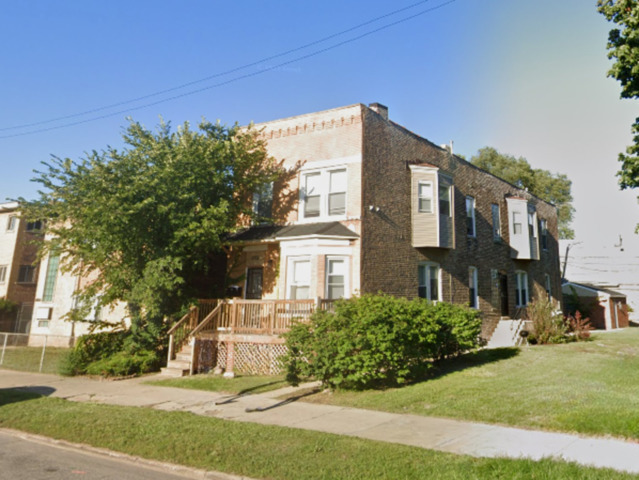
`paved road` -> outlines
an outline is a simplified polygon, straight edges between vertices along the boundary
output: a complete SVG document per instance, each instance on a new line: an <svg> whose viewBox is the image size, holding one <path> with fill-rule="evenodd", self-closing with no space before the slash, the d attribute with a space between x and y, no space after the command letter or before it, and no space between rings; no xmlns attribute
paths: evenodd
<svg viewBox="0 0 639 480"><path fill-rule="evenodd" d="M196 474L169 473L166 468L154 467L125 459L96 453L47 442L38 441L35 437L0 431L0 480L67 480L75 478L85 480L180 480L198 478L223 478Z"/></svg>

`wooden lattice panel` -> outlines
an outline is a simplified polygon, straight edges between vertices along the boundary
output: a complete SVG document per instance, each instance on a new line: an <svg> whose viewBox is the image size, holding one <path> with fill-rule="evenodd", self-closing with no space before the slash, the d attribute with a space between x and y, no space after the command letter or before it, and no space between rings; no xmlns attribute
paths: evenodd
<svg viewBox="0 0 639 480"><path fill-rule="evenodd" d="M286 345L282 345L245 343L235 343L234 370L239 373L258 375L269 375L281 373L285 366L279 357L287 353Z"/></svg>

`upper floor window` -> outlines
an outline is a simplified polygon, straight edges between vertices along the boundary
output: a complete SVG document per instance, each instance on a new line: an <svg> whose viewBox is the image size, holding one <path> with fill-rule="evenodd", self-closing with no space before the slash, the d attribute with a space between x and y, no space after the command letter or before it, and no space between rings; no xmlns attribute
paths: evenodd
<svg viewBox="0 0 639 480"><path fill-rule="evenodd" d="M18 224L19 219L16 215L12 215L8 217L7 227L6 230L9 231L15 231L16 228Z"/></svg>
<svg viewBox="0 0 639 480"><path fill-rule="evenodd" d="M451 188L449 185L445 185L439 184L439 209L440 215L451 216Z"/></svg>
<svg viewBox="0 0 639 480"><path fill-rule="evenodd" d="M513 230L514 234L518 235L523 233L523 229L522 222L521 213L516 211L514 212L513 213Z"/></svg>
<svg viewBox="0 0 639 480"><path fill-rule="evenodd" d="M472 196L467 196L466 199L467 228L467 235L470 237L476 237L475 209L475 200Z"/></svg>
<svg viewBox="0 0 639 480"><path fill-rule="evenodd" d="M273 193L273 182L262 185L253 195L252 206L253 212L257 218L258 222L272 217Z"/></svg>
<svg viewBox="0 0 639 480"><path fill-rule="evenodd" d="M0 265L0 284L3 283L5 283L6 279L7 267L7 265Z"/></svg>
<svg viewBox="0 0 639 480"><path fill-rule="evenodd" d="M438 264L430 263L418 265L418 296L433 301L439 300L439 283L440 269Z"/></svg>
<svg viewBox="0 0 639 480"><path fill-rule="evenodd" d="M38 231L42 229L42 221L38 220L33 222L28 222L26 226L26 231Z"/></svg>
<svg viewBox="0 0 639 480"><path fill-rule="evenodd" d="M29 265L21 265L19 268L18 283L35 283L35 279L36 267Z"/></svg>
<svg viewBox="0 0 639 480"><path fill-rule="evenodd" d="M433 186L432 182L418 182L418 211L424 213L432 213L433 195Z"/></svg>
<svg viewBox="0 0 639 480"><path fill-rule="evenodd" d="M310 172L302 175L302 189L301 194L303 218L314 218L328 216L342 216L346 214L347 177L346 168L322 171Z"/></svg>
<svg viewBox="0 0 639 480"><path fill-rule="evenodd" d="M516 275L516 307L522 307L527 305L529 300L528 279L527 273L523 271L517 271L515 275Z"/></svg>
<svg viewBox="0 0 639 480"><path fill-rule="evenodd" d="M469 269L469 307L476 309L479 307L478 300L478 272L476 267L471 266Z"/></svg>
<svg viewBox="0 0 639 480"><path fill-rule="evenodd" d="M346 172L345 168L340 170L334 170L329 172L329 186L328 209L329 215L345 215L346 211L346 197L347 183Z"/></svg>
<svg viewBox="0 0 639 480"><path fill-rule="evenodd" d="M500 212L500 208L498 204L492 204L491 208L492 210L492 220L493 240L501 240L501 231Z"/></svg>
<svg viewBox="0 0 639 480"><path fill-rule="evenodd" d="M528 213L528 224L529 234L530 238L535 238L536 236L535 219L535 211L529 208Z"/></svg>
<svg viewBox="0 0 639 480"><path fill-rule="evenodd" d="M547 220L543 219L541 221L540 219L541 240L541 245L543 250L547 250L548 248L548 235L547 224Z"/></svg>

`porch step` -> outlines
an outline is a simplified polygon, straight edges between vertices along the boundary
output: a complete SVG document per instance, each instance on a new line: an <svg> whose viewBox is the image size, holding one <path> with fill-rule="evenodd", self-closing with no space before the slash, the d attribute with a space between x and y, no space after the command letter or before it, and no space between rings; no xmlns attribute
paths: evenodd
<svg viewBox="0 0 639 480"><path fill-rule="evenodd" d="M188 376L190 371L190 369L184 369L176 367L167 366L162 368L161 367L161 371L160 375L168 377L179 377Z"/></svg>
<svg viewBox="0 0 639 480"><path fill-rule="evenodd" d="M519 334L524 328L527 321L523 320L501 319L498 323L485 348L494 348L511 347L520 345L524 342L522 338Z"/></svg>
<svg viewBox="0 0 639 480"><path fill-rule="evenodd" d="M184 360L176 358L175 360L171 360L167 362L167 367L172 368L178 368L188 370L190 369L190 360Z"/></svg>
<svg viewBox="0 0 639 480"><path fill-rule="evenodd" d="M188 362L190 363L191 359L192 356L190 352L186 352L182 351L178 353L177 353L174 361L177 360L181 361Z"/></svg>

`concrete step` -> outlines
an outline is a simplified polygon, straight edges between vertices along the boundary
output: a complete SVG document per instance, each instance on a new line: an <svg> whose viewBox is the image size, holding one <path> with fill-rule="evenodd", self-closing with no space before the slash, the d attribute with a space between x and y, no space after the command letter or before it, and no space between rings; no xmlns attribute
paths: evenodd
<svg viewBox="0 0 639 480"><path fill-rule="evenodd" d="M179 368L187 370L189 370L191 365L190 361L180 360L176 359L174 360L169 360L167 363L167 367L174 368Z"/></svg>
<svg viewBox="0 0 639 480"><path fill-rule="evenodd" d="M161 372L160 375L168 377L179 377L188 376L189 374L189 369L184 370L186 369L171 367L163 367L165 368L161 368Z"/></svg>
<svg viewBox="0 0 639 480"><path fill-rule="evenodd" d="M523 328L526 322L523 320L513 320L510 319L506 320L500 320L491 337L486 346L486 348L497 348L518 346L523 343L522 339L519 333Z"/></svg>

